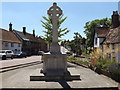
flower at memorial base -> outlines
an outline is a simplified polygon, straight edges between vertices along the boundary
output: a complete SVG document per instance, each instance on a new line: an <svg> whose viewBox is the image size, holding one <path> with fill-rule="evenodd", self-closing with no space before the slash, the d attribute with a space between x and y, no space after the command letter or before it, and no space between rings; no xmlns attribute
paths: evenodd
<svg viewBox="0 0 120 90"><path fill-rule="evenodd" d="M93 58L92 57L91 62L94 66L95 62L95 59Z"/></svg>

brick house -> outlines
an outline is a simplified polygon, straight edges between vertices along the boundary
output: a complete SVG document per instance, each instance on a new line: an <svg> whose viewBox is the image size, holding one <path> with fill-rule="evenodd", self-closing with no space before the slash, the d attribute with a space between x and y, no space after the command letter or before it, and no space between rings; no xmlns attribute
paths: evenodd
<svg viewBox="0 0 120 90"><path fill-rule="evenodd" d="M36 37L35 34L35 30L33 30L33 34L27 33L26 31L26 27L23 27L23 32L17 31L19 30L13 30L13 33L21 40L22 44L22 51L24 51L28 53L28 55L33 55L37 54L39 50L43 51L47 51L47 45L43 39L39 37Z"/></svg>
<svg viewBox="0 0 120 90"><path fill-rule="evenodd" d="M9 28L9 31L4 29L0 28L0 36L1 34L0 39L0 44L1 42L0 46L0 50L12 50L13 52L20 51L21 51L22 46L22 42L18 39L14 33L13 33L11 28ZM10 23L10 25L11 25L11 24Z"/></svg>

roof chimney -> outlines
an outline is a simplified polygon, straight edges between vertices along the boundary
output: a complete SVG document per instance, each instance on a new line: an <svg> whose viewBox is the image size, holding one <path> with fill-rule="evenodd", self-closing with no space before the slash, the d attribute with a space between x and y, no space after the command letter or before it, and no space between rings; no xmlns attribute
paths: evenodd
<svg viewBox="0 0 120 90"><path fill-rule="evenodd" d="M25 36L26 33L26 27L23 27L23 32Z"/></svg>
<svg viewBox="0 0 120 90"><path fill-rule="evenodd" d="M35 38L35 30L33 30L33 35Z"/></svg>
<svg viewBox="0 0 120 90"><path fill-rule="evenodd" d="M12 25L10 21L9 27L9 31L12 31Z"/></svg>
<svg viewBox="0 0 120 90"><path fill-rule="evenodd" d="M115 28L119 26L120 24L119 20L119 16L118 11L113 11L112 20L112 28Z"/></svg>

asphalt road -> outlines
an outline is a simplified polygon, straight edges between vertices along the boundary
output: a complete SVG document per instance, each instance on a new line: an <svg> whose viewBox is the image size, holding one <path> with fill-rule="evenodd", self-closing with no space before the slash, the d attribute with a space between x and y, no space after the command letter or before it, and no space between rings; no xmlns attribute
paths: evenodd
<svg viewBox="0 0 120 90"><path fill-rule="evenodd" d="M41 61L41 56L29 56L31 57L23 58L19 58L9 59L9 58L6 60L0 60L0 69L6 67L8 67L22 64L28 63Z"/></svg>
<svg viewBox="0 0 120 90"><path fill-rule="evenodd" d="M73 70L78 71L76 72L80 74L80 76L81 80L79 81L62 81L58 82L52 81L48 82L44 81L30 81L30 76L32 72L32 75L35 70L36 70L40 71L42 67L43 64L41 62L41 64L29 66L30 67L26 67L13 70L1 73L1 75L0 80L1 78L0 85L1 83L0 88L43 88L41 89L46 88L109 88L109 87L113 89L111 89L109 90L114 90L113 88L116 87L117 87L118 84L112 80L104 76L100 75L99 75L91 70L87 68L82 68L84 67L79 66L69 63L68 64L68 68ZM103 90L105 89L101 89Z"/></svg>

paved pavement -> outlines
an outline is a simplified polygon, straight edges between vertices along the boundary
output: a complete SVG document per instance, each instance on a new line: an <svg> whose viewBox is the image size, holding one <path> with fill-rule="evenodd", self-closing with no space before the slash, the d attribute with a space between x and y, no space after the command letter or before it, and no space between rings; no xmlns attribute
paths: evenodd
<svg viewBox="0 0 120 90"><path fill-rule="evenodd" d="M40 61L41 61L41 56L29 56L31 57L23 58L17 58L4 60L0 60L0 69L7 67L16 66L17 65L29 63Z"/></svg>
<svg viewBox="0 0 120 90"><path fill-rule="evenodd" d="M47 88L51 89L62 88L87 88L83 90L86 90L88 88L93 88L89 90L95 90L97 88L102 88L102 90L105 90L106 87L107 90L111 89L109 90L115 90L113 89L118 90L114 88L118 87L118 83L117 83L111 79L103 75L100 75L91 70L92 69L86 68L79 66L69 63L68 64L68 69L70 69L75 70L79 75L80 73L80 78L81 80L65 81L30 81L30 75L37 70L39 71L42 67L43 64L40 64L27 67L14 70L2 73L1 72L2 80L1 79L0 83L2 83L0 87L1 88L33 88L31 89L40 88L42 89Z"/></svg>

